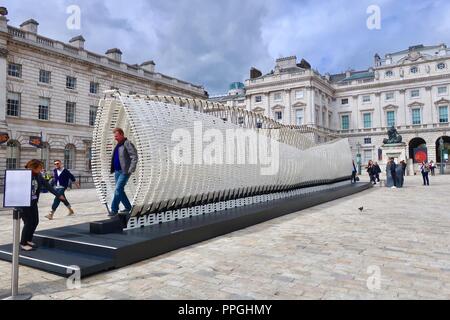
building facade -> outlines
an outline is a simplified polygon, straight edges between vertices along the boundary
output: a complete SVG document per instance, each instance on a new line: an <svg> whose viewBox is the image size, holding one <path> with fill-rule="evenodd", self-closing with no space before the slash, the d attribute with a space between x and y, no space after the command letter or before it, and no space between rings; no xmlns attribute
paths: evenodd
<svg viewBox="0 0 450 320"><path fill-rule="evenodd" d="M98 102L104 90L117 89L126 93L172 95L195 98L206 98L207 95L203 87L191 84L156 72L154 61L145 62L139 65L131 65L121 61L122 52L116 48L107 51L104 56L85 50L85 41L82 36L76 37L65 43L38 35L38 23L33 20L26 21L18 28L8 26L6 16L0 16L0 160L0 173L7 169L22 168L28 160L35 158L43 160L47 168L52 168L52 160L59 159L78 176L91 176L91 153L92 133ZM37 147L41 140L41 147Z"/></svg>
<svg viewBox="0 0 450 320"><path fill-rule="evenodd" d="M415 46L403 51L389 54L383 59L377 54L374 59L374 65L367 70L357 71L350 70L342 74L322 75L313 69L306 61L298 62L296 57L279 58L273 71L265 75L252 69L250 79L246 81L246 108L263 114L285 124L312 126L332 133L344 138L349 138L355 158L357 154L361 154L361 162L366 163L370 160L379 161L384 150L383 141L387 136L388 129L394 126L402 136L406 149L405 154L409 161L412 171L417 150L426 150L428 161L448 163L448 153L450 149L449 111L450 101L450 51L445 44L434 46ZM444 140L444 154L441 158L440 139ZM317 138L326 142L327 135Z"/></svg>

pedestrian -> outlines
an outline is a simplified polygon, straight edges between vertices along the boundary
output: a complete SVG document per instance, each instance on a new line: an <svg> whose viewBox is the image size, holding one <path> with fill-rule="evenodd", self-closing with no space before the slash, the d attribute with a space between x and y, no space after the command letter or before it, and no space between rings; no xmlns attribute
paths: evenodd
<svg viewBox="0 0 450 320"><path fill-rule="evenodd" d="M375 176L377 182L380 183L380 175L382 171L378 163L379 162L375 162L374 164L374 168Z"/></svg>
<svg viewBox="0 0 450 320"><path fill-rule="evenodd" d="M423 180L423 185L426 186L430 186L429 178L430 168L429 164L425 163L427 162L422 162L422 163L419 168L422 174Z"/></svg>
<svg viewBox="0 0 450 320"><path fill-rule="evenodd" d="M64 195L59 195L55 189L42 177L41 173L43 166L42 162L38 160L30 160L25 167L25 168L32 171L32 178L31 189L32 193L31 204L30 208L20 208L21 213L20 216L24 223L21 238L21 249L24 251L33 251L37 249L37 245L33 241L34 233L36 230L39 223L39 214L38 205L40 194L43 188L45 188L56 197L58 197L60 201L66 201Z"/></svg>
<svg viewBox="0 0 450 320"><path fill-rule="evenodd" d="M373 161L369 161L367 168L367 172L368 172L370 178L370 182L374 185L376 185L375 170L374 166Z"/></svg>
<svg viewBox="0 0 450 320"><path fill-rule="evenodd" d="M124 204L125 210L120 212L121 213L130 213L132 209L132 206L125 192L125 187L128 182L130 177L136 170L138 162L138 154L135 147L125 136L124 132L120 127L113 130L114 137L117 143L112 155L111 166L111 174L115 174L116 187L111 207L110 217L113 217L119 214L119 209L120 203Z"/></svg>
<svg viewBox="0 0 450 320"><path fill-rule="evenodd" d="M396 187L399 188L403 188L404 182L404 176L405 178L404 171L405 173L402 163L400 163L396 168Z"/></svg>
<svg viewBox="0 0 450 320"><path fill-rule="evenodd" d="M59 196L56 197L55 197L50 214L46 216L47 219L52 220L54 219L54 215L59 206L61 202L59 199L60 194L66 198L65 193L69 187L70 182L74 182L78 188L80 186L76 179L73 175L68 169L64 168L60 160L56 160L54 163L55 168L53 172L52 185L55 189ZM68 216L73 216L75 213L70 204L67 200L64 203L67 208L69 212Z"/></svg>
<svg viewBox="0 0 450 320"><path fill-rule="evenodd" d="M353 161L352 165L353 163L352 178L352 184L355 183L356 183L356 173L359 171L357 170L356 169L355 161L353 159L352 163Z"/></svg>
<svg viewBox="0 0 450 320"><path fill-rule="evenodd" d="M391 158L391 163L390 168L391 174L394 184L395 185L391 188L396 188L397 186L397 165L394 158Z"/></svg>
<svg viewBox="0 0 450 320"><path fill-rule="evenodd" d="M434 176L435 176L435 172L436 166L433 161L430 161L430 165L431 175Z"/></svg>

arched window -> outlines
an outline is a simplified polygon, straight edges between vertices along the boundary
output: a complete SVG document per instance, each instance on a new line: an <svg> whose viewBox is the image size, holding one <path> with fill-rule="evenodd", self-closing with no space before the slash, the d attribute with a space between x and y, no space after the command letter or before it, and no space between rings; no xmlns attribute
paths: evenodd
<svg viewBox="0 0 450 320"><path fill-rule="evenodd" d="M439 63L437 66L438 69L441 70L445 69L446 68L446 64L444 63Z"/></svg>
<svg viewBox="0 0 450 320"><path fill-rule="evenodd" d="M385 76L388 77L392 77L394 75L393 72L394 71L388 70L390 71L386 71Z"/></svg>
<svg viewBox="0 0 450 320"><path fill-rule="evenodd" d="M17 141L9 141L7 144L6 162L6 166L7 170L11 170L16 169L19 167L20 163L20 143Z"/></svg>
<svg viewBox="0 0 450 320"><path fill-rule="evenodd" d="M66 146L64 152L64 167L69 170L73 170L75 165L75 161L76 149L74 145L70 144Z"/></svg>
<svg viewBox="0 0 450 320"><path fill-rule="evenodd" d="M50 147L48 143L44 143L42 146L42 148L40 150L40 159L44 165L44 169L46 170L50 170L49 163L49 159Z"/></svg>

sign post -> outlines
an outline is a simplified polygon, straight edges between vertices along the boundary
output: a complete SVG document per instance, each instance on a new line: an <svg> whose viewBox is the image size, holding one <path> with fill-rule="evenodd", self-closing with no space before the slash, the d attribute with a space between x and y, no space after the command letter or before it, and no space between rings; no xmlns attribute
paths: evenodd
<svg viewBox="0 0 450 320"><path fill-rule="evenodd" d="M32 174L30 170L7 170L5 173L4 194L3 205L6 208L14 208L13 213L13 244L12 261L11 284L11 296L4 300L29 300L33 296L30 294L19 294L19 261L20 239L20 208L26 208L31 206L31 192Z"/></svg>

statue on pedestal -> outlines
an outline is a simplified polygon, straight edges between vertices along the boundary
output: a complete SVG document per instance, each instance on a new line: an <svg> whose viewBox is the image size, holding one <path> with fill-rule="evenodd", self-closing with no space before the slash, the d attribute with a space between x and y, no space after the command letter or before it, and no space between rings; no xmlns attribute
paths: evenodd
<svg viewBox="0 0 450 320"><path fill-rule="evenodd" d="M402 142L402 136L398 134L398 132L393 125L389 130L388 133L388 139L384 139L383 143L386 145L397 144L403 143Z"/></svg>

